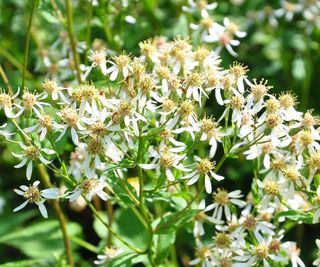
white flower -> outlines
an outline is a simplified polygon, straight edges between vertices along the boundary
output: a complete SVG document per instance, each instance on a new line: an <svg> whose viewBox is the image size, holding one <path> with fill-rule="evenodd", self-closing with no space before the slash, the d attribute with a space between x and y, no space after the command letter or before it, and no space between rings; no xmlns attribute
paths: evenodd
<svg viewBox="0 0 320 267"><path fill-rule="evenodd" d="M213 193L213 195L214 203L208 206L208 207L212 208L214 212L213 213L212 218L220 221L222 218L223 210L227 221L231 221L231 214L230 207L234 205L241 207L242 207L247 203L244 201L238 199L244 195L241 195L241 191L240 190L236 190L229 193L226 191L222 189L218 188L216 192Z"/></svg>
<svg viewBox="0 0 320 267"><path fill-rule="evenodd" d="M293 3L288 1L282 0L280 0L280 2L282 7L274 12L277 17L281 17L284 16L286 21L291 21L296 13L301 12L303 9L304 8L302 4L298 3Z"/></svg>
<svg viewBox="0 0 320 267"><path fill-rule="evenodd" d="M237 46L241 43L239 42L241 41L233 39L233 37L231 33L229 32L224 28L223 29L217 28L216 33L213 35L206 35L202 38L204 42L211 43L219 42L219 45L216 50L215 49L216 54L220 54L221 51L224 46L230 54L235 57L237 56L237 53L233 50L233 46Z"/></svg>
<svg viewBox="0 0 320 267"><path fill-rule="evenodd" d="M111 73L110 76L110 80L113 81L117 79L119 72L121 73L124 79L128 77L129 73L132 69L131 64L131 59L129 56L125 55L120 55L118 56L113 58L115 62L108 60L107 63L110 63L112 66L108 68L107 67L106 73Z"/></svg>
<svg viewBox="0 0 320 267"><path fill-rule="evenodd" d="M11 95L4 92L0 91L0 109L3 109L5 113L6 117L11 118L15 118L20 116L23 111L20 105L16 104L14 101L15 98L17 98L20 92L20 91L19 87L17 91L12 97ZM17 113L15 115L14 112L14 108L18 108L19 109Z"/></svg>
<svg viewBox="0 0 320 267"><path fill-rule="evenodd" d="M28 203L35 203L38 207L43 217L46 218L48 217L47 211L45 206L44 203L46 199L57 199L59 194L59 189L57 188L51 188L45 189L40 191L38 187L40 183L39 181L35 181L30 187L21 184L20 189L14 189L14 191L18 194L22 196L27 200L13 210L15 212L20 210L25 207Z"/></svg>
<svg viewBox="0 0 320 267"><path fill-rule="evenodd" d="M58 127L62 129L61 135L60 133L59 137L55 140L57 141L61 140L61 139L65 134L68 128L72 129L71 130L71 135L73 143L76 145L80 142L78 137L77 130L84 130L84 128L81 124L82 118L81 116L76 109L72 106L73 107L66 107L62 109L63 110L57 112L57 114L61 119L64 124Z"/></svg>
<svg viewBox="0 0 320 267"><path fill-rule="evenodd" d="M205 18L209 17L208 11L214 10L218 5L216 2L208 3L206 2L208 1L200 1L188 0L189 7L183 5L182 10L185 12L191 13L196 11L200 11L201 16Z"/></svg>
<svg viewBox="0 0 320 267"><path fill-rule="evenodd" d="M103 74L104 75L108 74L106 64L107 63L106 56L106 51L104 50L99 50L97 51L91 51L88 57L89 59L92 63L92 65L91 65L93 68L98 67L100 68Z"/></svg>
<svg viewBox="0 0 320 267"><path fill-rule="evenodd" d="M21 168L27 164L26 175L27 179L30 180L32 175L33 165L33 161L37 161L40 160L43 164L47 165L51 163L52 162L48 160L42 155L44 154L51 155L55 154L55 151L50 149L44 148L40 148L33 145L26 145L21 142L19 142L20 147L24 150L22 154L20 154L13 152L12 153L15 157L22 158L23 158L21 162L13 167L17 168Z"/></svg>
<svg viewBox="0 0 320 267"><path fill-rule="evenodd" d="M41 100L42 100L47 97L47 94L43 92L44 93L39 94L31 93L27 90L26 89L23 93L22 98L22 103L21 101L22 106L20 108L20 112L26 112L30 113L33 111L38 115L42 112L44 111L44 106L52 106L49 104L50 103L38 101Z"/></svg>
<svg viewBox="0 0 320 267"><path fill-rule="evenodd" d="M35 133L40 134L39 139L41 141L43 141L48 133L49 133L56 129L60 129L62 127L54 121L53 117L47 114L37 114L37 123L34 125L27 128L23 129L26 133L30 133L35 132Z"/></svg>
<svg viewBox="0 0 320 267"><path fill-rule="evenodd" d="M155 159L151 162L153 163L145 164L139 164L140 167L144 169L155 169L162 170L164 171L166 176L169 181L175 181L176 179L172 171L174 168L185 172L190 170L182 165L180 162L184 159L185 155L186 154L180 155L177 154L185 149L185 147L183 146L172 148L166 146L162 140L159 147L159 151L154 150L151 146L149 150L150 156Z"/></svg>
<svg viewBox="0 0 320 267"><path fill-rule="evenodd" d="M187 184L191 185L195 183L199 180L200 176L204 176L205 188L207 193L210 194L212 191L211 178L218 180L216 181L220 181L224 179L224 177L217 174L213 171L215 166L215 163L206 158L201 159L200 157L196 156L194 156L194 158L197 163L194 164L194 167L192 171L188 174L182 177L182 179L190 179Z"/></svg>
<svg viewBox="0 0 320 267"><path fill-rule="evenodd" d="M67 102L67 99L62 91L67 88L65 88L58 86L56 80L52 79L54 80L48 79L46 78L42 84L42 87L43 89L46 93L51 95L52 99L52 100L56 101L60 98L63 102Z"/></svg>
<svg viewBox="0 0 320 267"><path fill-rule="evenodd" d="M80 195L84 194L89 201L91 201L94 195L98 195L102 200L106 201L111 198L110 197L105 191L104 193L104 189L107 185L106 182L101 179L95 178L87 178L80 182L80 183L69 196L65 197L68 198L70 202L77 200Z"/></svg>
<svg viewBox="0 0 320 267"><path fill-rule="evenodd" d="M207 221L212 223L215 224L220 224L224 222L216 220L209 216L204 213L207 212L213 209L214 208L213 205L210 205L206 206L205 199L204 199L199 203L198 208L202 211L196 215L195 218L195 222L193 230L193 234L195 238L202 236L205 234L205 229L204 231L203 223Z"/></svg>
<svg viewBox="0 0 320 267"><path fill-rule="evenodd" d="M292 266L292 267L296 267L300 266L301 267L305 267L305 265L304 263L299 256L300 254L300 250L301 249L297 248L297 244L294 242L286 241L288 242L283 243L281 247L285 249L287 253L287 254L290 259Z"/></svg>
<svg viewBox="0 0 320 267"><path fill-rule="evenodd" d="M196 258L190 261L189 264L190 265L197 265L201 263L201 266L204 267L209 267L213 266L212 261L213 252L212 251L212 247L202 244L200 240L198 239L196 239L196 248L195 250Z"/></svg>
<svg viewBox="0 0 320 267"><path fill-rule="evenodd" d="M94 261L94 264L99 265L103 264L111 260L122 253L123 251L123 249L119 249L114 247L106 247L103 252L104 253L97 256L98 259Z"/></svg>

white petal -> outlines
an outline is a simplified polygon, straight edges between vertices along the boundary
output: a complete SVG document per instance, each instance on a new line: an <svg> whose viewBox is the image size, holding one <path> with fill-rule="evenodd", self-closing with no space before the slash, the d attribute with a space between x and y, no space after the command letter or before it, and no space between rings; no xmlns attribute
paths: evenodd
<svg viewBox="0 0 320 267"><path fill-rule="evenodd" d="M20 163L14 166L14 168L19 168L23 167L26 163L27 162L27 158L24 158Z"/></svg>
<svg viewBox="0 0 320 267"><path fill-rule="evenodd" d="M168 180L171 181L175 181L175 178L170 169L166 169L166 172L165 170Z"/></svg>
<svg viewBox="0 0 320 267"><path fill-rule="evenodd" d="M158 164L139 164L140 167L144 169L151 170L149 169L154 169L158 167Z"/></svg>
<svg viewBox="0 0 320 267"><path fill-rule="evenodd" d="M33 167L32 160L28 163L27 167L26 174L27 179L30 180L31 179Z"/></svg>
<svg viewBox="0 0 320 267"><path fill-rule="evenodd" d="M41 195L46 198L49 199L56 199L59 195L59 188L47 188L49 189L45 189L41 191Z"/></svg>
<svg viewBox="0 0 320 267"><path fill-rule="evenodd" d="M28 204L29 200L27 200L13 210L13 212L16 212L22 209Z"/></svg>
<svg viewBox="0 0 320 267"><path fill-rule="evenodd" d="M42 203L44 202L39 202L41 203L35 203L37 204L41 214L44 218L48 218L48 216L46 208L44 204Z"/></svg>

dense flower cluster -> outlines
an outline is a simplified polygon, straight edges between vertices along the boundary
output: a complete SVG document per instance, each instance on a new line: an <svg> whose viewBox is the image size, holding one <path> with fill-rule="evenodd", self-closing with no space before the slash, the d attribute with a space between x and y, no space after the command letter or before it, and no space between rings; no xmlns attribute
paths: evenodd
<svg viewBox="0 0 320 267"><path fill-rule="evenodd" d="M236 61L226 69L220 66L220 58L205 46L193 47L187 39L175 39L171 43L161 38L140 42L141 56L136 57L126 54L106 58L106 53L102 51L93 51L89 58L92 64L82 78L88 78L93 68L99 68L108 80L107 86L98 88L93 83L85 82L80 85L59 85L55 79L46 79L42 85L42 93L23 88L21 96L0 93L0 104L8 118L8 124L17 126L16 133L22 137L14 157L23 158L16 168L27 165L26 176L28 180L35 178L32 171L34 162L44 164L64 181L68 190L61 196L75 202L81 195L89 201L96 195L105 201L118 195L111 185L110 176L129 184L129 179L138 173L140 180L137 188L130 191L134 199L148 194L142 190L142 181L153 193L174 195L178 192L185 192L189 204L183 208L194 207L198 212L194 218L195 258L189 263L194 265L200 263L204 266L250 266L257 263L272 267L279 262L286 264L291 261L294 266L304 266L294 242L282 241L284 235L281 224L290 211L305 215L314 223L318 222L320 215L320 192L315 176L320 167L319 120L310 110L304 114L296 110L297 99L290 91L275 95L270 93L271 87L266 80L249 79L247 67ZM255 168L251 194L245 202L240 190L229 192L220 186L225 178L218 172L225 160L241 155L255 162ZM58 198L58 188L39 191L37 180L31 187L23 186L14 191L27 200L14 211L19 210L29 203L35 203L43 216L48 217L43 202L47 199ZM56 145L70 136L74 146L69 165L65 167L56 151ZM206 101L223 109L217 118L204 113ZM119 253L113 248L95 262L100 263ZM213 24L214 29L203 37L207 40L219 32L220 26ZM213 237L209 239L205 231L207 225L215 225ZM198 146L208 147L207 153L196 155ZM201 14L206 20L207 10L215 7L211 5L203 8ZM20 137L6 134L4 138L18 139ZM231 22L225 20L224 31ZM201 195L204 190L209 195Z"/></svg>

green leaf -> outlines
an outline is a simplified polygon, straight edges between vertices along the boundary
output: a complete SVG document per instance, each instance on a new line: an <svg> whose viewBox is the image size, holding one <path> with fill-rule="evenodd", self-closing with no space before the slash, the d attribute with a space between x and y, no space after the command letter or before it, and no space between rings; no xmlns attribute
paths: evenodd
<svg viewBox="0 0 320 267"><path fill-rule="evenodd" d="M148 234L146 229L133 212L129 209L125 209L119 208L114 213L114 223L115 221L114 227L115 231L129 243L138 248L142 249L146 247L146 242ZM127 249L121 242L116 239L114 239L118 244L118 246Z"/></svg>
<svg viewBox="0 0 320 267"><path fill-rule="evenodd" d="M137 199L138 199L138 197L135 190L134 189L126 180L121 180L117 177L113 175L111 175L107 177L107 180L115 194L121 201L123 203L119 203L127 207L128 206L135 206L135 204L129 196L127 190Z"/></svg>
<svg viewBox="0 0 320 267"><path fill-rule="evenodd" d="M0 267L28 267L33 266L35 265L32 265L40 262L44 260L42 259L32 259L30 260L26 260L11 262L3 264L0 264Z"/></svg>
<svg viewBox="0 0 320 267"><path fill-rule="evenodd" d="M112 260L108 265L110 267L129 267L133 265L132 260L138 256L137 254L130 252L126 253L122 253L113 259Z"/></svg>
<svg viewBox="0 0 320 267"><path fill-rule="evenodd" d="M15 229L24 222L29 219L35 216L36 213L37 215L37 211L35 210L31 210L21 213L13 213L5 215L3 214L2 216L6 218L5 220L0 220L0 238L4 235L11 232L14 232Z"/></svg>
<svg viewBox="0 0 320 267"><path fill-rule="evenodd" d="M93 227L97 235L102 239L106 239L108 235L108 231L105 225L99 220L98 220L96 216L94 218ZM99 212L102 218L103 217L105 222L107 222L108 221L107 216L105 212Z"/></svg>
<svg viewBox="0 0 320 267"><path fill-rule="evenodd" d="M183 13L179 18L177 24L176 22L176 26L172 29L172 36L180 36L182 38L187 38L189 35L189 27L187 18Z"/></svg>
<svg viewBox="0 0 320 267"><path fill-rule="evenodd" d="M313 218L313 214L312 213L302 212L290 210L291 211L288 211L282 212L278 214L278 217L284 217L293 221L298 222L302 222L308 224L313 224L312 222Z"/></svg>
<svg viewBox="0 0 320 267"><path fill-rule="evenodd" d="M31 226L20 229L0 237L0 243L8 244L17 248L23 252L26 255L32 258L36 258L40 259L49 258L54 254L61 254L64 252L64 248L61 231L59 225L58 221L45 221L32 224ZM81 229L79 225L75 223L68 223L67 226L68 236L78 235L81 233Z"/></svg>
<svg viewBox="0 0 320 267"><path fill-rule="evenodd" d="M176 234L177 233L173 232L173 231L167 234L162 234L156 237L160 238L159 239L157 243L158 245L157 253L158 251L158 253L155 260L157 264L157 265L161 263L167 258L170 250L171 245L175 242Z"/></svg>
<svg viewBox="0 0 320 267"><path fill-rule="evenodd" d="M194 216L200 212L200 210L192 210L186 209L188 210L184 210L173 213L169 212L161 219L154 232L157 234L167 234L171 232L174 232L181 227L190 221Z"/></svg>
<svg viewBox="0 0 320 267"><path fill-rule="evenodd" d="M58 24L60 23L58 19L53 15L50 13L46 11L41 11L39 12L46 21L51 24Z"/></svg>

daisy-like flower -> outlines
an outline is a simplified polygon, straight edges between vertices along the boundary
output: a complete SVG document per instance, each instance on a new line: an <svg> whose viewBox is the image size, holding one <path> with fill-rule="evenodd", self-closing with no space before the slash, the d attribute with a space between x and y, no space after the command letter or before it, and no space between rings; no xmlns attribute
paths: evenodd
<svg viewBox="0 0 320 267"><path fill-rule="evenodd" d="M41 160L39 161L46 165L52 163L43 156L46 155L51 155L55 154L55 151L47 148L40 148L36 146L32 145L26 145L21 142L19 144L22 149L23 149L23 154L19 154L14 152L11 153L16 157L21 158L23 158L21 162L13 167L18 168L20 168L26 165L27 165L26 174L27 179L30 180L32 175L33 167L33 161L36 161Z"/></svg>
<svg viewBox="0 0 320 267"><path fill-rule="evenodd" d="M62 111L57 112L57 115L61 118L63 123L61 126L62 131L60 135L57 139L56 141L59 141L65 134L68 128L72 129L71 130L71 135L73 143L76 145L80 142L79 141L77 130L84 130L84 128L81 124L81 117L77 110L73 107L66 107L61 110Z"/></svg>
<svg viewBox="0 0 320 267"><path fill-rule="evenodd" d="M20 116L23 111L20 105L14 103L14 99L17 98L20 92L19 87L17 91L12 97L11 95L4 92L3 93L1 89L0 92L0 109L3 109L5 113L6 117L11 118L15 118ZM19 109L17 113L15 115L14 113L14 109L15 107Z"/></svg>
<svg viewBox="0 0 320 267"><path fill-rule="evenodd" d="M280 208L281 204L281 198L285 196L286 196L286 185L284 180L279 180L272 178L265 178L263 181L259 180L256 181L258 185L262 190L263 191L262 198L258 204L258 208L261 210L266 210L270 205L272 202L274 208Z"/></svg>
<svg viewBox="0 0 320 267"><path fill-rule="evenodd" d="M235 205L241 207L245 206L246 202L239 199L243 196L240 190L236 190L229 193L223 189L218 188L216 192L213 193L213 197L214 203L208 206L214 210L212 217L216 220L221 220L222 218L223 210L227 221L231 221L231 212L229 207Z"/></svg>
<svg viewBox="0 0 320 267"><path fill-rule="evenodd" d="M284 92L280 94L278 98L280 105L280 110L279 108L280 113L285 121L301 121L302 119L302 112L300 112L296 111L295 106L297 103L296 97L297 99L297 97L290 92Z"/></svg>
<svg viewBox="0 0 320 267"><path fill-rule="evenodd" d="M270 251L269 246L269 244L268 244L264 242L257 244L256 246L250 245L250 247L251 251L249 253L242 256L238 256L234 257L234 259L242 263L236 263L232 266L238 267L243 266L254 266L258 263L262 265L258 265L260 266L269 267L274 266L272 265L273 261L283 261L283 259L278 257Z"/></svg>
<svg viewBox="0 0 320 267"><path fill-rule="evenodd" d="M41 100L42 100L48 96L43 92L44 93L38 94L32 93L27 90L25 90L22 96L22 105L20 110L22 110L22 112L27 112L29 113L33 111L38 115L41 114L44 110L43 111L44 106L52 106L49 104L50 103L38 101Z"/></svg>
<svg viewBox="0 0 320 267"><path fill-rule="evenodd" d="M205 95L208 99L208 96L205 91L203 87L203 82L204 80L201 74L196 72L192 72L187 78L185 82L187 90L186 95L187 98L190 98L192 94L192 96L195 101L199 102L200 108L201 106L201 101L202 95Z"/></svg>
<svg viewBox="0 0 320 267"><path fill-rule="evenodd" d="M235 23L230 20L230 19L226 17L223 22L224 24L225 29L233 35L237 36L239 38L244 38L246 36L246 32L242 31L239 30L239 26Z"/></svg>
<svg viewBox="0 0 320 267"><path fill-rule="evenodd" d="M219 127L219 124L212 118L205 116L204 117L200 122L199 124L202 134L200 140L203 141L208 140L210 145L209 158L213 158L216 152L217 148L217 144L218 142L222 142L222 137L230 134L230 131L224 132L223 133Z"/></svg>
<svg viewBox="0 0 320 267"><path fill-rule="evenodd" d="M111 73L110 76L110 80L113 81L117 79L119 72L123 75L122 76L124 79L128 77L129 73L131 70L131 58L127 55L120 55L113 58L114 62L109 60L106 62L109 63L113 66L107 68L106 73Z"/></svg>
<svg viewBox="0 0 320 267"><path fill-rule="evenodd" d="M63 92L63 91L65 88L58 86L58 85L55 79L50 79L46 78L42 84L42 87L44 91L52 97L52 100L56 101L57 100L60 98L63 102L67 102L67 99Z"/></svg>
<svg viewBox="0 0 320 267"><path fill-rule="evenodd" d="M305 265L303 261L301 260L300 255L300 250L297 246L296 242L292 242L288 241L284 243L283 243L281 247L281 248L285 249L293 267L305 267Z"/></svg>
<svg viewBox="0 0 320 267"><path fill-rule="evenodd" d="M301 3L293 3L285 0L281 0L280 2L282 7L281 8L276 10L275 13L276 17L280 17L284 16L286 21L291 21L296 13L298 13L302 11L304 7L303 6Z"/></svg>
<svg viewBox="0 0 320 267"><path fill-rule="evenodd" d="M60 127L60 125L55 122L52 116L51 116L47 114L39 114L37 115L38 119L38 122L34 125L30 127L24 129L25 132L28 133L34 132L38 134L40 134L39 139L41 141L43 141L48 133L52 132L55 129L59 129Z"/></svg>
<svg viewBox="0 0 320 267"><path fill-rule="evenodd" d="M89 61L93 62L92 63L90 70L93 68L98 67L100 68L103 74L104 75L108 74L106 64L107 63L106 56L106 51L102 49L101 50L93 51L91 51L88 57Z"/></svg>
<svg viewBox="0 0 320 267"><path fill-rule="evenodd" d="M160 65L156 65L154 69L155 75L156 73L157 81L161 83L162 89L163 94L166 94L168 92L169 88L168 84L171 76L172 76L170 68L168 66Z"/></svg>
<svg viewBox="0 0 320 267"><path fill-rule="evenodd" d="M184 148L186 147L175 147L171 148L166 146L163 141L161 142L159 147L159 151L154 150L152 147L149 150L150 156L155 159L151 162L153 163L145 164L139 164L140 167L147 170L154 169L163 170L165 173L169 181L175 181L176 179L172 172L172 169L177 169L184 172L190 171L191 170L183 166L180 162L185 156L185 154L181 155L176 154L186 149Z"/></svg>
<svg viewBox="0 0 320 267"><path fill-rule="evenodd" d="M207 35L216 35L216 32L224 28L223 26L217 23L212 19L210 17L206 17L201 19L199 24L191 23L190 24L190 28L196 32L194 33L200 32L201 34L201 38L203 41L203 38Z"/></svg>
<svg viewBox="0 0 320 267"><path fill-rule="evenodd" d="M320 267L320 239L316 239L316 243L318 250L317 255L317 259L313 261L313 265L319 267Z"/></svg>
<svg viewBox="0 0 320 267"><path fill-rule="evenodd" d="M22 185L21 184L20 189L14 189L14 191L18 194L22 196L27 200L13 210L14 212L18 211L22 209L29 203L33 203L37 205L41 214L44 218L48 217L47 211L45 206L44 203L46 199L57 199L59 195L59 189L57 188L50 188L42 190L39 190L38 186L40 183L40 181L36 181L30 186Z"/></svg>
<svg viewBox="0 0 320 267"><path fill-rule="evenodd" d="M209 246L202 244L200 240L196 239L196 243L195 256L197 257L189 262L190 265L196 265L201 264L202 267L206 267L213 266L212 263L212 257L213 255L212 248Z"/></svg>
<svg viewBox="0 0 320 267"><path fill-rule="evenodd" d="M148 122L147 121L147 119L139 113L136 109L136 108L138 104L138 100L136 97L135 99L124 101L126 100L113 99L109 99L103 102L103 103L107 108L111 108L113 111L112 116L111 114L111 119L114 125L121 124L121 122L124 122L125 126L129 128L129 126L132 126L134 134L137 136L139 135L138 121Z"/></svg>
<svg viewBox="0 0 320 267"><path fill-rule="evenodd" d="M219 44L219 46L215 49L216 54L220 54L221 50L225 47L230 54L235 57L237 56L237 53L233 50L233 46L238 46L240 43L240 41L232 38L234 38L234 36L232 34L223 27L222 29L218 28L220 29L217 28L216 33L213 35L206 35L203 37L203 41L209 43L213 43L218 42Z"/></svg>
<svg viewBox="0 0 320 267"><path fill-rule="evenodd" d="M194 156L194 158L197 163L194 165L195 167L190 173L182 177L184 179L189 179L188 183L186 184L191 185L197 182L201 176L204 176L204 180L206 192L209 194L213 191L212 190L211 178L217 179L215 180L220 181L224 179L224 177L217 174L213 171L215 167L215 162L211 161L207 158L205 158L201 159L200 157L196 156Z"/></svg>
<svg viewBox="0 0 320 267"><path fill-rule="evenodd" d="M242 215L238 221L238 225L239 225L236 229L235 228L231 234L231 235L235 237L239 236L243 236L244 233L248 231L249 232L253 233L257 240L263 240L262 234L263 235L272 236L275 234L273 230L275 226L268 222L259 220L259 218L257 218L251 214L248 214L248 213L250 209L244 209L242 213Z"/></svg>
<svg viewBox="0 0 320 267"><path fill-rule="evenodd" d="M97 257L97 260L94 261L94 264L99 265L101 265L111 260L119 255L123 252L123 249L119 249L114 247L107 247L103 250L103 254L99 254Z"/></svg>
<svg viewBox="0 0 320 267"><path fill-rule="evenodd" d="M196 215L194 219L195 219L195 222L193 230L193 234L195 238L200 237L198 236L203 236L205 233L203 225L204 222L210 222L214 224L219 224L223 223L223 221L219 221L214 219L210 216L206 215L206 213L214 208L213 205L210 205L206 206L206 203L204 198L200 203L199 202L198 209L202 211Z"/></svg>
<svg viewBox="0 0 320 267"><path fill-rule="evenodd" d="M191 13L199 11L202 17L205 18L209 17L208 11L214 10L218 5L216 2L208 3L207 1L203 0L195 0L197 1L192 0L188 0L188 2L189 6L183 6L182 9L185 12Z"/></svg>
<svg viewBox="0 0 320 267"><path fill-rule="evenodd" d="M71 203L79 198L81 194L84 194L86 198L90 201L91 201L94 195L98 195L102 200L106 201L111 198L105 191L104 193L104 189L107 185L105 181L101 178L102 179L94 178L87 178L83 180L80 183L69 196L65 197L68 198Z"/></svg>
<svg viewBox="0 0 320 267"><path fill-rule="evenodd" d="M271 26L276 27L278 26L278 22L276 16L275 11L272 6L266 5L263 9L258 11L255 13L256 17L256 18L258 22L267 21Z"/></svg>

